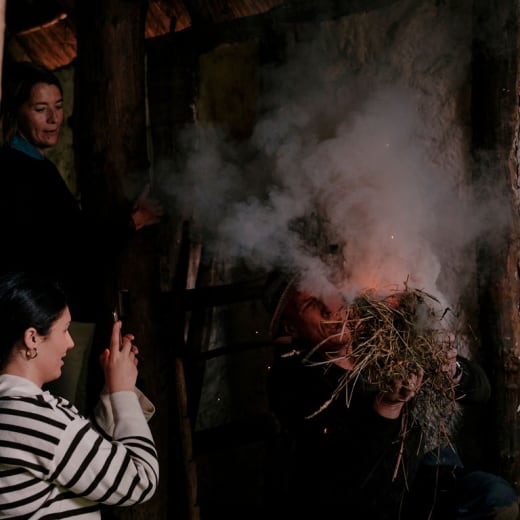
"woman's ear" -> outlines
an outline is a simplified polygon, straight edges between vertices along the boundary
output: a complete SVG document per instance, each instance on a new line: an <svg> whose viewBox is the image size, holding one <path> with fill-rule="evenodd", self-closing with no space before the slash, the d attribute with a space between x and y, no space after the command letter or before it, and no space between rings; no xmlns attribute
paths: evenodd
<svg viewBox="0 0 520 520"><path fill-rule="evenodd" d="M37 345L39 336L37 330L33 327L31 327L27 329L26 330L23 337L25 346L29 349L33 348Z"/></svg>
<svg viewBox="0 0 520 520"><path fill-rule="evenodd" d="M286 321L285 320L282 324L283 329L287 334L288 335L294 338L298 337L297 336L297 328L292 324Z"/></svg>

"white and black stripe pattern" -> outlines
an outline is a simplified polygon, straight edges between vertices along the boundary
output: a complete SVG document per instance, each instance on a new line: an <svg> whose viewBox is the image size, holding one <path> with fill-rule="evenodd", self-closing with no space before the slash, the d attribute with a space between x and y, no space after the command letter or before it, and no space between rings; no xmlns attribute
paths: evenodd
<svg viewBox="0 0 520 520"><path fill-rule="evenodd" d="M158 482L158 466L157 455L153 440L136 395L132 392L119 392L110 396L109 401L114 416L114 425L111 440L96 430L90 421L80 416L76 409L67 401L44 392L31 382L15 376L1 375L0 380L0 518L35 519L51 519L78 517L89 519L100 518L99 504L127 506L146 501L152 497Z"/></svg>

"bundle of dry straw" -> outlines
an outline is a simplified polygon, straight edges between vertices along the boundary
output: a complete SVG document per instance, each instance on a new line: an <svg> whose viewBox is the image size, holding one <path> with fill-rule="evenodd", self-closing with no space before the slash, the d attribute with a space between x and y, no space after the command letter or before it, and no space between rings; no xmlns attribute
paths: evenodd
<svg viewBox="0 0 520 520"><path fill-rule="evenodd" d="M345 322L341 324L341 334L350 335L346 356L354 361L354 368L346 372L334 394L314 415L322 410L344 390L348 405L357 382L362 382L363 386L382 393L392 392L396 381L406 385L411 375L423 372L423 380L416 397L406 405L404 416L410 427L417 424L422 428L425 450L450 444L460 413L460 407L456 401L452 377L446 366L448 349L457 348L458 337L453 314L447 309L442 309L438 300L425 292L405 286L404 290L394 291L382 297L373 291L362 292L347 309ZM314 353L322 346L322 341L306 358L311 360Z"/></svg>

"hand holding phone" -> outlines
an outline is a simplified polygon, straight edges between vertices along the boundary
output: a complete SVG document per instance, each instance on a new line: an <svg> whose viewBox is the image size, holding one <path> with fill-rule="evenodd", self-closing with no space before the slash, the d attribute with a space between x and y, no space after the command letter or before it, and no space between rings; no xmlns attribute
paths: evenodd
<svg viewBox="0 0 520 520"><path fill-rule="evenodd" d="M116 323L119 321L119 316L116 308L113 312L112 314L113 318L113 322ZM119 342L120 350L122 347L122 336L120 332L119 334Z"/></svg>

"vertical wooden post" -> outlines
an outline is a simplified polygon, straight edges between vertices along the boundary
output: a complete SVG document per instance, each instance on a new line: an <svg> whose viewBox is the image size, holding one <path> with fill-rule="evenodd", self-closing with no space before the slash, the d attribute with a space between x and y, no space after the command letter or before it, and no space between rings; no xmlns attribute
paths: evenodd
<svg viewBox="0 0 520 520"><path fill-rule="evenodd" d="M493 418L492 438L487 442L490 467L518 486L520 478L520 428L517 410L520 394L518 381L520 350L520 285L518 280L520 252L519 230L520 226L517 186L520 173L517 154L518 144L518 85L519 81L518 56L518 9L516 0L477 0L474 4L473 89L472 106L473 132L473 150L481 171L476 172L476 185L493 186L493 197L499 197L502 202L499 211L502 215L502 222L509 222L500 232L483 236L479 246L479 276L480 318L483 359L492 383L493 393L488 416Z"/></svg>
<svg viewBox="0 0 520 520"><path fill-rule="evenodd" d="M123 237L125 219L129 223L131 204L149 176L146 137L144 27L147 1L107 0L101 2L76 2L78 55L76 65L74 126L78 175L83 207L101 231L98 241L100 271L97 276L103 280L104 292L100 302L97 348L104 348L109 328L111 312L119 289L127 289L129 307L122 329L134 333L140 352L139 379L138 384L154 403L157 411L150 424L159 451L161 474L158 492L149 503L128 508L110 508L111 517L134 520L141 519L178 517L170 507L176 483L169 478L169 453L177 444L178 433L170 431L169 424L172 394L169 390L173 363L170 345L159 340L156 298L159 284L156 240L157 227L147 228L134 235ZM124 245L123 250L112 247L118 241ZM93 351L93 366L97 358Z"/></svg>
<svg viewBox="0 0 520 520"><path fill-rule="evenodd" d="M6 0L0 0L0 101L1 99L1 94L2 74L3 58L4 52L5 30L5 20L6 4Z"/></svg>
<svg viewBox="0 0 520 520"><path fill-rule="evenodd" d="M197 477L196 464L194 459L192 443L192 424L189 418L187 389L185 377L184 365L182 357L178 356L175 360L175 371L176 393L178 404L179 422L182 452L182 459L184 467L187 503L187 515L189 520L200 520L200 510L197 502L198 498L197 491Z"/></svg>

